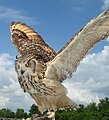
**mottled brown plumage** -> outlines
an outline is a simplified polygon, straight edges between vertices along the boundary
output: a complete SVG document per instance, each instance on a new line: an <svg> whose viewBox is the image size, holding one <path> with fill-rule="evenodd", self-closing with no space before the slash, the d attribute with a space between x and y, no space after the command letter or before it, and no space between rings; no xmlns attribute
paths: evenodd
<svg viewBox="0 0 109 120"><path fill-rule="evenodd" d="M11 34L12 40L12 41L15 46L22 56L28 55L31 56L29 55L33 55L37 58L35 59L38 59L44 62L47 62L51 60L56 56L56 52L46 44L40 35L31 28L20 22L12 22L10 29L12 36Z"/></svg>
<svg viewBox="0 0 109 120"><path fill-rule="evenodd" d="M58 53L58 54L44 42L40 35L31 28L22 23L18 22L13 22L11 25L11 33L12 41L15 47L16 47L20 54L20 56L16 58L16 65L15 63L16 70L18 77L19 82L24 92L28 92L36 102L41 113L42 113L48 109L56 111L57 108L61 108L68 107L78 108L78 105L73 102L67 95L67 91L66 88L60 83L68 77L72 75L73 72L75 72L81 60L85 57L89 50L90 49L97 43L102 40L107 38L109 35L109 10L107 10L99 15L99 16L93 19L76 34ZM54 118L55 114L52 111L51 114L47 117L55 119Z"/></svg>

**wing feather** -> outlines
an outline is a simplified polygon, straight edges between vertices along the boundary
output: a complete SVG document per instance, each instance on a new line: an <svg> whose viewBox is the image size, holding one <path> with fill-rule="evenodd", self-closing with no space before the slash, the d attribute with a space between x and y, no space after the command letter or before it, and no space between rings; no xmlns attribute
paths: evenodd
<svg viewBox="0 0 109 120"><path fill-rule="evenodd" d="M35 58L44 62L47 62L51 60L56 56L56 52L50 47L47 45L40 35L31 28L25 24L20 22L12 22L10 28L11 34L11 38L13 43L15 47L16 49L17 47L18 52L23 56L29 55L30 57L30 55L35 56Z"/></svg>
<svg viewBox="0 0 109 120"><path fill-rule="evenodd" d="M80 30L81 31L77 33L65 46L65 47L62 48L58 54L52 61L48 63L47 69L45 73L45 77L49 79L56 80L60 81L61 82L67 78L68 77L72 75L72 73L76 71L77 67L82 59L85 57L89 50L90 49L97 43L102 40L107 38L109 35L109 10L106 11L102 13L96 18L92 19L89 23Z"/></svg>

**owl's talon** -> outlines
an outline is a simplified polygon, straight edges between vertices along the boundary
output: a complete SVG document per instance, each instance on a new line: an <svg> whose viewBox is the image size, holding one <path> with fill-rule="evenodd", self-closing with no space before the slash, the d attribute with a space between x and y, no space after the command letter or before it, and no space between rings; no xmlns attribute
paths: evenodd
<svg viewBox="0 0 109 120"><path fill-rule="evenodd" d="M47 115L39 113L40 114L34 114L31 119L32 120L49 120L51 119L47 119Z"/></svg>

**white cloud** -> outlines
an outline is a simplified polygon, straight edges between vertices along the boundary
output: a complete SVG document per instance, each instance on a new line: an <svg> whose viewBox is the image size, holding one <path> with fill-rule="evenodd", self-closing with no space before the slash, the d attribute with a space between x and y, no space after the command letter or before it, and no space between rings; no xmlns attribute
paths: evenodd
<svg viewBox="0 0 109 120"><path fill-rule="evenodd" d="M5 6L0 6L0 16L1 20L5 20L3 21L7 20L6 21L8 20L9 22L16 21L21 21L25 23L32 24L36 24L40 23L37 21L32 17L25 16L23 13L23 11L14 9L13 8L3 7Z"/></svg>
<svg viewBox="0 0 109 120"><path fill-rule="evenodd" d="M103 1L102 10L105 10L109 8L109 0L101 0Z"/></svg>
<svg viewBox="0 0 109 120"><path fill-rule="evenodd" d="M65 81L64 85L68 88L68 94L73 100L79 102L77 103L82 103L86 104L92 101L94 101L98 103L99 98L109 97L109 92L108 94L109 88L109 46L105 46L103 50L101 52L92 54L93 55L88 55L81 63L77 71L74 75L71 80Z"/></svg>
<svg viewBox="0 0 109 120"><path fill-rule="evenodd" d="M7 107L7 108L11 108L13 110L17 110L15 109L19 107L21 108L25 108L25 110L28 110L31 104L33 104L33 101L29 95L24 93L22 89L20 87L18 83L16 74L14 68L14 58L8 54L1 54L0 57L0 108ZM25 102L25 101L28 103L27 105Z"/></svg>
<svg viewBox="0 0 109 120"><path fill-rule="evenodd" d="M9 98L8 98L1 96L0 97L0 106L4 106L9 102Z"/></svg>

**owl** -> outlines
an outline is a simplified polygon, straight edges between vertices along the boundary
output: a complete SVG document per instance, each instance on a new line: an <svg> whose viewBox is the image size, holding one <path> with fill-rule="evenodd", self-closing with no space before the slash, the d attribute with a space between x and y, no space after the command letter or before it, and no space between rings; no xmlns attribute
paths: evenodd
<svg viewBox="0 0 109 120"><path fill-rule="evenodd" d="M59 108L63 108L67 107L78 108L79 106L67 96L67 90L62 84L63 81L69 77L72 77L72 75L76 70L80 62L87 54L90 49L98 42L107 38L109 34L109 10L102 12L98 17L97 17L93 19L87 24L76 34L74 36L59 52L55 52L52 48L48 46L40 35L27 25L20 22L12 22L10 28L11 34L11 38L14 45L20 54L20 55L16 57L15 65L15 69L17 73L19 83L24 92L28 92L35 101L37 103L39 111L40 111L43 115L44 111L48 110L47 117L52 119L55 120L55 111Z"/></svg>

